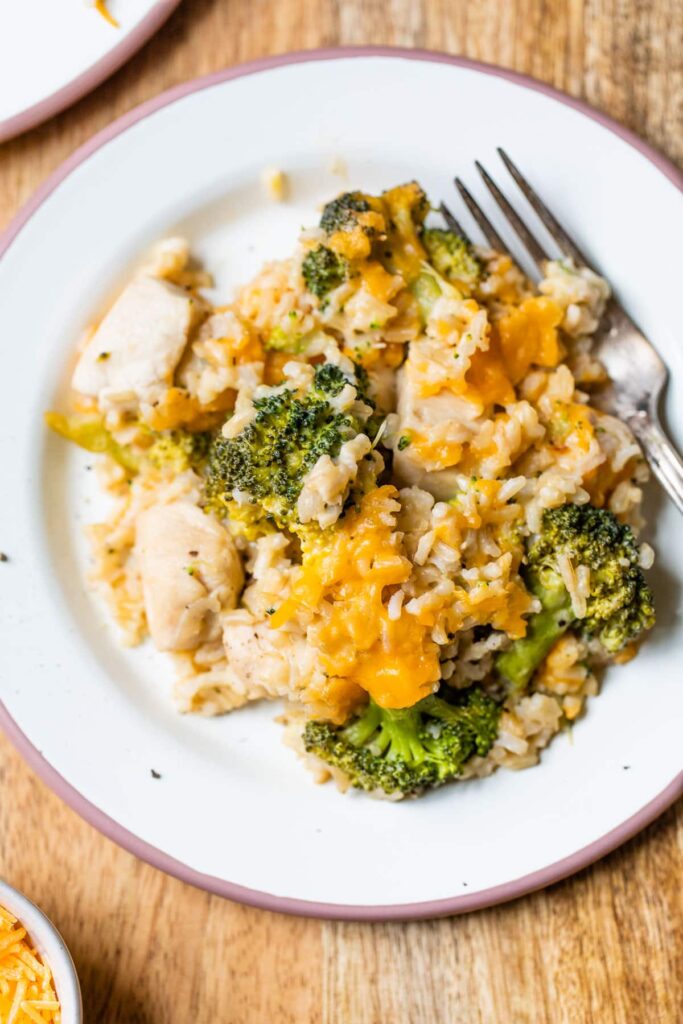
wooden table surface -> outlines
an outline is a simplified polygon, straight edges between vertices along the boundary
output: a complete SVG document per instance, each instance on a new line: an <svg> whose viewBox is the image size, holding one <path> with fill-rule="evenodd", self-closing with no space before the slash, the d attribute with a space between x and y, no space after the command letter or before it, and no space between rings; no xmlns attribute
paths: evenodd
<svg viewBox="0 0 683 1024"><path fill-rule="evenodd" d="M573 879L504 907L439 922L378 925L343 924L295 919L242 907L190 888L134 859L84 823L42 784L0 736L0 874L29 893L57 923L73 953L81 977L87 1024L379 1024L385 1020L405 1024L642 1024L683 1022L683 912L681 881L683 861L683 806L679 803L637 839ZM185 0L157 37L107 84L51 122L0 148L0 228L50 172L95 132L137 104L188 78L266 54L333 44L385 43L442 49L515 68L583 98L631 127L679 163L683 162L683 5L678 0L293 0Z"/></svg>

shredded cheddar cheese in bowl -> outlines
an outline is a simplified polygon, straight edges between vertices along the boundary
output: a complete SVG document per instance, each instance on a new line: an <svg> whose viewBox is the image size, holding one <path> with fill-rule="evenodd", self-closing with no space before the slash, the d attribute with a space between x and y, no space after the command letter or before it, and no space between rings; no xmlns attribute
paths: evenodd
<svg viewBox="0 0 683 1024"><path fill-rule="evenodd" d="M605 280L566 261L548 261L541 283L530 282L509 256L478 247L437 223L423 189L414 180L376 195L349 191L325 204L317 227L305 229L291 258L270 262L227 303L215 307L202 291L211 280L178 237L161 242L85 338L72 379L74 416L47 413L48 426L98 456L99 480L115 501L108 520L89 526L94 562L92 581L112 611L128 644L148 637L178 665L176 699L181 710L216 716L258 700L285 700L286 737L317 775L391 799L418 794L454 779L488 775L496 767L527 768L556 733L580 715L606 664L625 660L654 621L653 601L642 572L652 564L652 550L636 543L646 465L629 427L591 404L591 390L606 376L589 349L610 291ZM283 199L284 180L269 171L272 196Z"/></svg>
<svg viewBox="0 0 683 1024"><path fill-rule="evenodd" d="M43 961L33 946L26 930L14 916L0 905L0 1022L6 1024L61 1024L60 1007L49 966Z"/></svg>

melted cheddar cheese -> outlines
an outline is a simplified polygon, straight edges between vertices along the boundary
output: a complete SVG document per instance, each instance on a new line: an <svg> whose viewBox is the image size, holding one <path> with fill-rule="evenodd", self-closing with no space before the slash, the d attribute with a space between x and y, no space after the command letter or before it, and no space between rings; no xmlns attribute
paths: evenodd
<svg viewBox="0 0 683 1024"><path fill-rule="evenodd" d="M232 389L228 389L207 405L201 405L195 397L190 395L185 389L174 386L168 389L161 400L154 406L146 417L146 423L154 430L162 431L183 428L193 431L200 431L214 429L224 421L226 412L234 407L236 392Z"/></svg>
<svg viewBox="0 0 683 1024"><path fill-rule="evenodd" d="M465 378L467 386L463 395L472 401L479 401L483 407L491 405L507 405L515 400L515 392L506 370L499 348L498 339L493 335L487 351L479 350L473 354Z"/></svg>
<svg viewBox="0 0 683 1024"><path fill-rule="evenodd" d="M399 549L400 536L394 532L393 514L397 492L393 486L382 486L363 497L359 509L348 514L343 524L328 539L318 540L307 555L290 597L270 618L271 627L278 629L301 609L316 613L318 619L309 628L309 638L320 651L321 665L326 674L339 680L347 680L352 691L359 687L385 707L408 707L432 691L440 676L438 649L429 636L428 627L403 611L398 619L390 620L387 603L397 586L407 581L412 571L412 564Z"/></svg>
<svg viewBox="0 0 683 1024"><path fill-rule="evenodd" d="M498 322L497 329L502 355L508 375L513 384L517 384L526 374L532 366L553 367L558 364L562 356L558 330L563 318L562 308L555 302L545 297L526 298L520 306L509 313Z"/></svg>

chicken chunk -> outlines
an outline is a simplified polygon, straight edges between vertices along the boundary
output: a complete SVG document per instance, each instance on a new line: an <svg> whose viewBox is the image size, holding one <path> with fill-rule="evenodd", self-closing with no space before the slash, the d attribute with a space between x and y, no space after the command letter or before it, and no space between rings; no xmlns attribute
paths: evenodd
<svg viewBox="0 0 683 1024"><path fill-rule="evenodd" d="M438 500L448 500L456 490L456 481L460 471L457 467L463 445L475 435L480 423L479 408L448 391L422 397L412 381L402 369L397 375L398 394L396 436L409 438L410 442L406 448L395 446L393 467L396 478L401 485L422 487Z"/></svg>
<svg viewBox="0 0 683 1024"><path fill-rule="evenodd" d="M172 382L174 372L180 361L192 330L202 313L201 303L186 291L168 282L142 274L134 279L123 291L103 319L82 353L75 370L72 382L74 389L82 394L98 399L103 408L134 407L141 402L150 403L157 401Z"/></svg>
<svg viewBox="0 0 683 1024"><path fill-rule="evenodd" d="M245 609L239 609L222 616L223 642L230 672L232 689L249 700L287 696L294 699L314 681L322 682L324 677L317 665L316 651L307 642L304 636L271 628L268 621L261 621Z"/></svg>
<svg viewBox="0 0 683 1024"><path fill-rule="evenodd" d="M153 642L160 651L178 651L191 649L203 642L217 639L221 632L219 617L221 612L235 607L244 579L240 557L228 532L221 524L194 505L184 502L152 505L140 515L137 526L136 547L140 560L143 594L149 629Z"/></svg>

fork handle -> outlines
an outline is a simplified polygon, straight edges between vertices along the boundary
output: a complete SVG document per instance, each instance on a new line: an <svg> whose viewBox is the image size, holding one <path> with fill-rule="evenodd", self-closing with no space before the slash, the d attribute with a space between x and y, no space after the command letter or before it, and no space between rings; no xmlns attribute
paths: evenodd
<svg viewBox="0 0 683 1024"><path fill-rule="evenodd" d="M683 514L683 460L665 434L655 414L641 410L628 419L629 424L644 450L649 463L655 475L680 512Z"/></svg>

